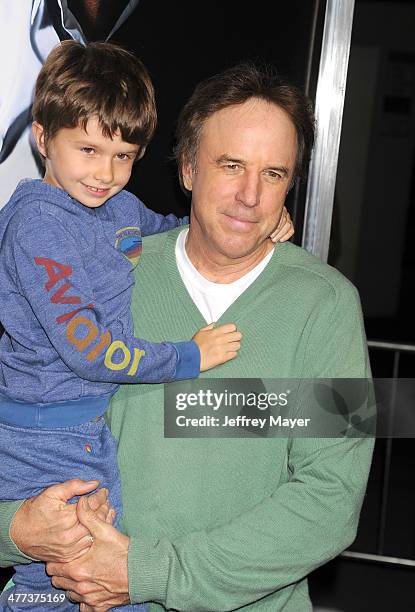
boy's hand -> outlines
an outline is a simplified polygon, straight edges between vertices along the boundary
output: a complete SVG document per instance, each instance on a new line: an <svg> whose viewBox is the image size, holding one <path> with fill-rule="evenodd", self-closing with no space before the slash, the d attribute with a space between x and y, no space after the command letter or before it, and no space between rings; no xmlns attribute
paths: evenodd
<svg viewBox="0 0 415 612"><path fill-rule="evenodd" d="M240 342L242 335L233 323L222 325L216 328L213 323L198 331L192 338L198 346L200 351L200 371L205 371L224 363L236 357L240 347Z"/></svg>
<svg viewBox="0 0 415 612"><path fill-rule="evenodd" d="M279 242L284 242L288 240L294 233L294 227L290 215L285 207L284 207L279 223L277 227L270 236L270 238L274 243Z"/></svg>

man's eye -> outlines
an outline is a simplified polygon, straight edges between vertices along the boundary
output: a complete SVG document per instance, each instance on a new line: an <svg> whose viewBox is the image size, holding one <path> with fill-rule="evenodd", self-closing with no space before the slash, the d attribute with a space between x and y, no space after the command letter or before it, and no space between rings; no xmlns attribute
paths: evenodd
<svg viewBox="0 0 415 612"><path fill-rule="evenodd" d="M91 155L95 153L95 149L94 149L91 147L82 147L81 150L84 153L88 155Z"/></svg>
<svg viewBox="0 0 415 612"><path fill-rule="evenodd" d="M266 173L269 178L274 181L277 181L282 178L282 177L279 173L275 171L270 170Z"/></svg>
<svg viewBox="0 0 415 612"><path fill-rule="evenodd" d="M234 163L228 163L224 166L227 171L234 172L238 171L240 167L238 164Z"/></svg>

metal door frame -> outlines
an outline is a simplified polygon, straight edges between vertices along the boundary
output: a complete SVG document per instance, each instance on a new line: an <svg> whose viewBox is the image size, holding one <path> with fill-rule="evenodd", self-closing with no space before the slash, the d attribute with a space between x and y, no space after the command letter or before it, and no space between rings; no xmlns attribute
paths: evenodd
<svg viewBox="0 0 415 612"><path fill-rule="evenodd" d="M327 0L315 104L315 112L317 129L316 138L309 169L304 218L302 246L326 262L328 255L337 167L346 84L355 0Z"/></svg>

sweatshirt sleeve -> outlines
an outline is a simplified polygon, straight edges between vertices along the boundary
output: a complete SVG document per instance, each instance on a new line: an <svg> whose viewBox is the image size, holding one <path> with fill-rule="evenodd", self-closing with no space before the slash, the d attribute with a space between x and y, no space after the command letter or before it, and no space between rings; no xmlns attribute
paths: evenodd
<svg viewBox="0 0 415 612"><path fill-rule="evenodd" d="M189 217L187 216L179 218L172 214L165 216L146 207L144 203L133 195L135 205L137 206L137 211L139 219L138 224L141 230L141 234L145 236L164 232L189 223Z"/></svg>
<svg viewBox="0 0 415 612"><path fill-rule="evenodd" d="M194 341L172 343L152 343L134 336L129 313L115 314L110 317L99 298L99 292L92 289L86 269L75 240L51 215L41 214L20 225L11 247L19 290L26 299L48 340L67 367L83 379L100 382L125 383L152 383L197 377L200 369L200 356L198 347ZM111 282L111 270L107 277L104 282Z"/></svg>
<svg viewBox="0 0 415 612"><path fill-rule="evenodd" d="M128 563L131 602L158 601L167 608L191 612L207 612L239 609L304 578L312 571L337 555L354 541L367 481L374 439L326 438L293 438L289 446L288 461L289 479L247 511L237 514L226 524L191 532L176 538L144 539L137 535L131 537ZM366 348L359 305L352 291L348 297L325 308L324 304L309 336L307 349L314 357L310 367L317 369L320 362L321 377L340 377L344 371L344 376L363 377L369 376Z"/></svg>

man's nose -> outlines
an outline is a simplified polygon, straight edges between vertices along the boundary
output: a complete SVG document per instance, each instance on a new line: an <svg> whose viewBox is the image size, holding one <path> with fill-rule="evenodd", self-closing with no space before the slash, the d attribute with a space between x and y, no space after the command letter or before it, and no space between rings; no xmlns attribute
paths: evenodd
<svg viewBox="0 0 415 612"><path fill-rule="evenodd" d="M253 173L246 172L240 179L240 180L236 197L239 202L248 207L253 207L259 204L260 200L261 184L259 176Z"/></svg>
<svg viewBox="0 0 415 612"><path fill-rule="evenodd" d="M102 183L108 184L112 182L114 177L114 172L112 159L101 158L96 165L94 169L94 178Z"/></svg>

